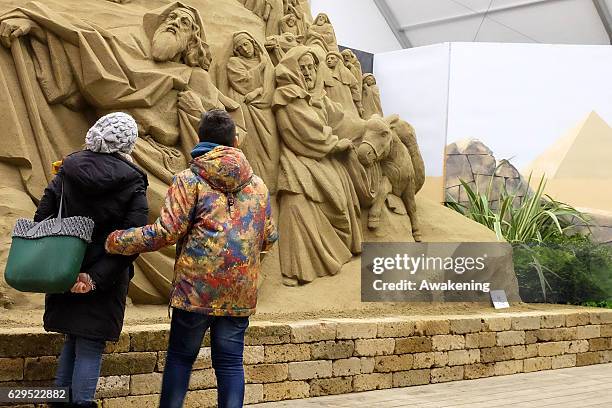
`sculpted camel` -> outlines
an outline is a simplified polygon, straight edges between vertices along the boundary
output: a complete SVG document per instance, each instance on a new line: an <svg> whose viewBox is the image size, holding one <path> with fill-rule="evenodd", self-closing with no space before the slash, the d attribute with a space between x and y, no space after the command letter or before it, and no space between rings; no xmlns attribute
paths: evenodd
<svg viewBox="0 0 612 408"><path fill-rule="evenodd" d="M384 118L374 114L367 122L365 132L357 150L359 161L366 167L379 166L383 177L379 193L371 206L368 218L368 228L373 229L378 228L383 206L389 194L391 193L401 198L410 219L412 227L412 234L415 241L421 242L421 234L417 214L415 195L423 186L425 178L424 163L417 144L415 132L412 126L395 115Z"/></svg>

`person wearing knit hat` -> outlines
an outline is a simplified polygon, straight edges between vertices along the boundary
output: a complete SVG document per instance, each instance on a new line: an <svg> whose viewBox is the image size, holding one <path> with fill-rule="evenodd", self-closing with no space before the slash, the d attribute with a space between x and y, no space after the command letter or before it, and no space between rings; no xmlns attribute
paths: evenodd
<svg viewBox="0 0 612 408"><path fill-rule="evenodd" d="M96 407L95 393L100 371L102 353L107 341L117 341L122 328L128 287L133 274L132 264L136 257L109 255L103 250L106 237L114 230L145 225L148 217L148 207L146 193L148 184L146 174L132 163L130 154L133 150L138 136L138 128L134 119L126 113L116 112L101 117L89 130L85 138L85 148L68 156L62 161L56 174L46 189L35 214L34 221L39 222L49 217L56 217L63 196L63 216L82 216L92 219L95 225L91 242L88 246L77 280L69 293L47 295L45 301L44 330L65 334L65 341L58 363L55 386L69 388L71 406Z"/></svg>
<svg viewBox="0 0 612 408"><path fill-rule="evenodd" d="M138 135L138 127L134 118L127 114L122 112L113 112L102 117L88 130L85 141L85 149L97 153L118 153L126 155L130 155L134 148Z"/></svg>

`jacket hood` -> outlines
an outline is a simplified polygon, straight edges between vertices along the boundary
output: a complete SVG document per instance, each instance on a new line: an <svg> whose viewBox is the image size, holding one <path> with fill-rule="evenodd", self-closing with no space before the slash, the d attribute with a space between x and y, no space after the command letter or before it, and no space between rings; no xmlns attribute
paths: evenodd
<svg viewBox="0 0 612 408"><path fill-rule="evenodd" d="M134 165L121 158L116 154L97 153L89 151L81 151L68 156L63 160L62 171L66 178L88 194L93 195L101 195L115 190L119 190L141 179L146 179L146 175Z"/></svg>
<svg viewBox="0 0 612 408"><path fill-rule="evenodd" d="M191 170L205 180L212 187L217 190L227 193L236 192L240 190L250 182L253 176L253 169L240 149L224 146L218 146L209 152L192 160L191 165Z"/></svg>

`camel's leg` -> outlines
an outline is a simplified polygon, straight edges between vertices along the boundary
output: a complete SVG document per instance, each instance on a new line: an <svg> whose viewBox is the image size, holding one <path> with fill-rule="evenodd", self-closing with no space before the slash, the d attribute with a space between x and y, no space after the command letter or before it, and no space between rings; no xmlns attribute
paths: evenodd
<svg viewBox="0 0 612 408"><path fill-rule="evenodd" d="M418 220L416 203L415 194L415 188L413 180L408 180L405 188L402 194L402 201L403 201L410 219L412 228L412 233L413 237L416 242L421 242L422 238L421 236L420 225Z"/></svg>
<svg viewBox="0 0 612 408"><path fill-rule="evenodd" d="M383 177L381 181L381 187L377 195L374 200L373 204L369 211L368 218L368 228L374 230L378 228L380 224L382 211L385 202L388 195L392 190L392 186L387 177Z"/></svg>

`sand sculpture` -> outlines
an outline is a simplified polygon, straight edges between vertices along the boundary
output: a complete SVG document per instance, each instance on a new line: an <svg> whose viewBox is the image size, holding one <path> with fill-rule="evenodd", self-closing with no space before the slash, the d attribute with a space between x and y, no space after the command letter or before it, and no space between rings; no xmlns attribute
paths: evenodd
<svg viewBox="0 0 612 408"><path fill-rule="evenodd" d="M377 85L376 79L372 73L364 73L362 80L362 95L363 117L366 119L375 114L383 116L382 104L380 98L380 91Z"/></svg>
<svg viewBox="0 0 612 408"><path fill-rule="evenodd" d="M80 148L88 126L100 115L117 109L131 113L139 124L139 139L133 158L149 174L151 219L155 218L172 176L186 166L189 151L195 143L198 120L203 111L215 108L227 109L237 121L240 143L257 172L276 193L273 201L281 233L277 252L266 259L264 283L283 279L286 285L304 284L320 276L335 275L360 251L363 238L411 241L420 239L415 193L421 188L425 172L412 127L397 117L361 119L362 72L355 55L348 50L339 55L329 18L319 16L316 28L296 33L282 31L282 20L291 15L305 25L313 22L306 1L283 0L283 17L279 14L280 1L193 0L188 3L159 1L163 5L153 11L146 0L134 0L125 5L108 2L84 5L77 0L50 0L46 4L13 0L18 7L0 16L1 97L7 109L0 119L7 136L0 143L0 195L13 197L16 207L11 214L27 215L51 178L51 163ZM174 249L140 256L129 294L136 303L165 303L171 285ZM279 31L270 28L270 18L279 20ZM207 40L207 26L214 26ZM327 63L326 56L339 60Z"/></svg>

